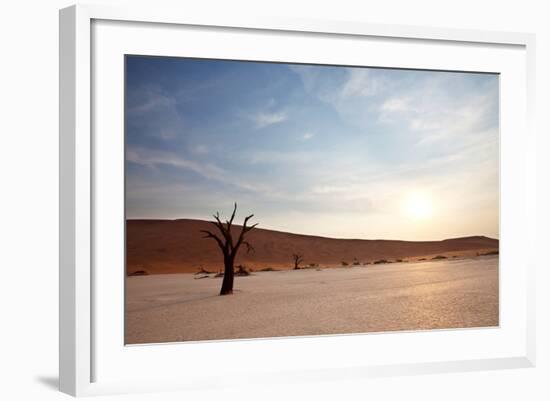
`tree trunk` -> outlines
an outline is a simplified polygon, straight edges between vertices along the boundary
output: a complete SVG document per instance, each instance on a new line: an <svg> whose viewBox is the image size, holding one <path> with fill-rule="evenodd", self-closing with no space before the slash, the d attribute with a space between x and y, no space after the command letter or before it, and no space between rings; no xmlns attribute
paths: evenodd
<svg viewBox="0 0 550 401"><path fill-rule="evenodd" d="M229 257L224 257L224 274L221 291L220 290L220 295L232 294L233 290L234 275L233 258Z"/></svg>

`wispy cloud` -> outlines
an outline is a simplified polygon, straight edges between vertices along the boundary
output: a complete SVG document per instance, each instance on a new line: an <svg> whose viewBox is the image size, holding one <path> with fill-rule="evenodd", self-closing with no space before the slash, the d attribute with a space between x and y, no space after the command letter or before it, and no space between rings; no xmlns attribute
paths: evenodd
<svg viewBox="0 0 550 401"><path fill-rule="evenodd" d="M254 121L256 128L260 129L275 124L280 123L287 120L287 113L280 111L282 112L260 112L252 116L251 119Z"/></svg>
<svg viewBox="0 0 550 401"><path fill-rule="evenodd" d="M310 163L314 161L314 155L310 152L298 151L292 150L283 152L281 151L257 151L251 154L246 154L244 159L247 163L254 164L276 164L284 166Z"/></svg>
<svg viewBox="0 0 550 401"><path fill-rule="evenodd" d="M321 100L333 104L340 103L349 99L366 97L370 97L378 94L384 89L384 81L371 70L364 68L356 68L340 67L338 71L341 73L335 76L334 70L320 67L308 66L291 66L290 68L294 73L298 74L306 91L314 95Z"/></svg>
<svg viewBox="0 0 550 401"><path fill-rule="evenodd" d="M378 121L382 126L393 127L398 127L419 145L428 145L432 146L437 142L440 149L454 150L458 151L460 144L468 143L473 140L483 142L497 137L493 134L487 133L488 128L497 124L498 106L498 86L491 84L479 89L464 89L456 90L462 83L454 76L454 81L448 78L444 80L441 75L434 74L423 78L421 82L393 91L392 95L380 102L378 114Z"/></svg>
<svg viewBox="0 0 550 401"><path fill-rule="evenodd" d="M354 68L352 69L347 69L347 79L343 85L339 95L343 98L346 98L356 96L362 97L375 95L379 89L380 85L379 81L371 76L368 69Z"/></svg>
<svg viewBox="0 0 550 401"><path fill-rule="evenodd" d="M209 148L205 145L201 145L203 144L199 145L198 145L192 148L192 152L198 155L205 155L209 153L210 152Z"/></svg>
<svg viewBox="0 0 550 401"><path fill-rule="evenodd" d="M170 152L153 150L141 148L132 148L126 150L126 160L143 166L154 167L160 165L165 165L188 169L206 178L220 181L225 179L225 175L224 170L212 164L205 164L196 162Z"/></svg>
<svg viewBox="0 0 550 401"><path fill-rule="evenodd" d="M143 85L144 86L134 87L131 92L127 94L128 104L127 111L128 130L131 132L137 129L150 137L159 138L166 141L172 141L180 136L185 127L184 116L178 111L176 97L172 94L166 93L157 86Z"/></svg>
<svg viewBox="0 0 550 401"><path fill-rule="evenodd" d="M396 112L413 111L415 110L412 104L412 99L409 97L404 96L400 97L393 97L389 98L382 103L381 110L383 112Z"/></svg>
<svg viewBox="0 0 550 401"><path fill-rule="evenodd" d="M212 180L227 186L233 186L243 190L266 194L274 194L273 189L265 183L258 183L243 179L242 177L236 176L212 163L201 163L171 152L146 149L142 148L132 148L126 150L126 159L127 161L152 168L156 168L160 166L171 166L188 170L193 172L208 180Z"/></svg>
<svg viewBox="0 0 550 401"><path fill-rule="evenodd" d="M305 133L301 136L302 141L303 140L306 141L312 139L315 135L315 134L311 132L307 132Z"/></svg>
<svg viewBox="0 0 550 401"><path fill-rule="evenodd" d="M145 86L140 88L136 88L137 93L133 93L128 95L130 105L127 111L130 113L146 113L155 110L164 109L168 107L172 107L176 102L174 97L166 94L159 88L155 86ZM132 104L136 100L138 101Z"/></svg>

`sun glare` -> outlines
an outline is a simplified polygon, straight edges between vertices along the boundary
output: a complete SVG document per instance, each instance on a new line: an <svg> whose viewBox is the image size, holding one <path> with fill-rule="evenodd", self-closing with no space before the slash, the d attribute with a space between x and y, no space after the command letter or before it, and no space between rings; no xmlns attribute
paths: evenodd
<svg viewBox="0 0 550 401"><path fill-rule="evenodd" d="M403 203L403 211L406 216L412 219L417 220L424 220L428 219L432 216L433 212L433 205L431 196L429 194L422 192L413 192L408 195L405 199Z"/></svg>

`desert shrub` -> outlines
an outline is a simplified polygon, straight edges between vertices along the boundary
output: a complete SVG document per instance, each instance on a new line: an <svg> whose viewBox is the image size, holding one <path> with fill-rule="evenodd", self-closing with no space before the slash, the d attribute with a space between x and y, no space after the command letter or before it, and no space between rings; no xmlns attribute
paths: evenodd
<svg viewBox="0 0 550 401"><path fill-rule="evenodd" d="M349 264L349 263L345 261L341 261L341 265L344 266L348 266Z"/></svg>
<svg viewBox="0 0 550 401"><path fill-rule="evenodd" d="M495 255L499 255L499 250L494 250L496 251L491 251L484 253L481 254L481 256L488 256Z"/></svg>
<svg viewBox="0 0 550 401"><path fill-rule="evenodd" d="M263 268L258 271L264 272L277 271L278 271L278 270L271 267L265 267L267 268Z"/></svg>
<svg viewBox="0 0 550 401"><path fill-rule="evenodd" d="M377 260L372 263L376 264L382 264L391 263L387 260L385 259L379 259L381 260Z"/></svg>
<svg viewBox="0 0 550 401"><path fill-rule="evenodd" d="M237 276L248 276L250 275L249 271L246 270L245 266L241 265L240 265L236 267L238 268L237 269L234 274Z"/></svg>
<svg viewBox="0 0 550 401"><path fill-rule="evenodd" d="M432 259L432 260L436 260L447 259L447 257L442 255L436 255L438 256L434 256Z"/></svg>
<svg viewBox="0 0 550 401"><path fill-rule="evenodd" d="M419 261L425 261L428 259L424 258L420 258L420 259L417 260Z"/></svg>
<svg viewBox="0 0 550 401"><path fill-rule="evenodd" d="M205 274L212 274L212 272L206 270L201 266L197 272L193 274L196 274L194 275Z"/></svg>
<svg viewBox="0 0 550 401"><path fill-rule="evenodd" d="M404 261L402 259L396 259L396 261L394 262L401 263Z"/></svg>
<svg viewBox="0 0 550 401"><path fill-rule="evenodd" d="M138 270L130 273L128 273L128 276L139 276L148 275L148 272L144 270Z"/></svg>

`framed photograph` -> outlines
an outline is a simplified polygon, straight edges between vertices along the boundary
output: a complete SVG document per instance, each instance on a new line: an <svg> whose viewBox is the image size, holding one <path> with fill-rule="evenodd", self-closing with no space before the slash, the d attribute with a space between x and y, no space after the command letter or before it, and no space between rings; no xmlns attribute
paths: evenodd
<svg viewBox="0 0 550 401"><path fill-rule="evenodd" d="M261 18L234 20L145 9L115 9L102 6L74 6L60 11L60 390L75 395L195 389L235 385L242 374L259 384L535 366L533 253L535 210L532 118L534 77L534 36L527 34L376 25L362 23Z"/></svg>

